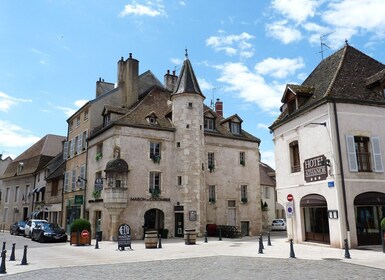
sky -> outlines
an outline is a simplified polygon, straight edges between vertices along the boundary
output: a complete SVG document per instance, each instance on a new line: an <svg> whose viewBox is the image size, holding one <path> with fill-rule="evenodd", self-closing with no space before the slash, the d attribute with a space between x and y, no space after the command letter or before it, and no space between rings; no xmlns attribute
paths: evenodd
<svg viewBox="0 0 385 280"><path fill-rule="evenodd" d="M237 0L153 0L149 1L115 0L36 0L32 1L0 0L0 154L14 158L47 134L67 135L67 119L87 101L95 98L96 81L101 77L107 82L117 83L117 62L122 56L126 60L130 52L139 62L139 72L152 71L162 83L167 70L179 72L184 59L186 49L208 106L218 98L224 103L224 118L237 113L243 120L242 129L261 139L260 149L262 161L274 167L274 145L269 128L279 114L283 92L287 83L300 84L322 60L344 46L346 39L349 44L385 64L385 0Z"/></svg>

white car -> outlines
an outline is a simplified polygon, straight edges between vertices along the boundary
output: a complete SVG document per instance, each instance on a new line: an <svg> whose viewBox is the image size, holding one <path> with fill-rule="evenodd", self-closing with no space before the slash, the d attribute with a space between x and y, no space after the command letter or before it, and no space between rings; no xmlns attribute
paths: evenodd
<svg viewBox="0 0 385 280"><path fill-rule="evenodd" d="M24 231L24 236L31 238L33 229L37 226L36 225L43 223L47 223L49 222L45 220L41 220L34 219L30 220L29 220L25 226Z"/></svg>
<svg viewBox="0 0 385 280"><path fill-rule="evenodd" d="M275 219L272 221L271 230L286 230L286 223L284 219Z"/></svg>

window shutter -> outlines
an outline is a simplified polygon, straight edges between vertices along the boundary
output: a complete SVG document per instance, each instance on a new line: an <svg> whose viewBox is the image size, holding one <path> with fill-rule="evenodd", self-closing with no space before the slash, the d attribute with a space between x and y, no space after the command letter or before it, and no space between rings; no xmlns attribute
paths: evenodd
<svg viewBox="0 0 385 280"><path fill-rule="evenodd" d="M78 136L77 151L78 154L80 154L82 150L82 146L83 142L82 141L82 136L84 136L80 133Z"/></svg>
<svg viewBox="0 0 385 280"><path fill-rule="evenodd" d="M374 172L384 172L383 165L381 150L380 145L380 140L378 136L374 136L371 138L372 146L373 157L374 167Z"/></svg>
<svg viewBox="0 0 385 280"><path fill-rule="evenodd" d="M354 136L350 135L346 135L346 141L348 160L349 166L349 170L352 172L358 172L357 160L356 155L355 147Z"/></svg>
<svg viewBox="0 0 385 280"><path fill-rule="evenodd" d="M68 141L66 141L64 142L63 151L63 159L66 160L68 155Z"/></svg>

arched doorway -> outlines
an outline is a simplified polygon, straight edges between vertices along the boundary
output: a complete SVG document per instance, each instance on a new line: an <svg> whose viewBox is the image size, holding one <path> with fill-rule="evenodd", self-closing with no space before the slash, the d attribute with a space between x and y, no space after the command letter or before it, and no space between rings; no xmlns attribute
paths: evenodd
<svg viewBox="0 0 385 280"><path fill-rule="evenodd" d="M144 231L149 230L157 230L160 234L164 226L164 212L159 209L154 208L147 211L146 212L144 216Z"/></svg>
<svg viewBox="0 0 385 280"><path fill-rule="evenodd" d="M305 235L305 241L312 241L325 243L329 244L330 242L329 227L327 209L327 203L324 197L320 195L316 194L311 194L301 198L300 205L303 210L304 221Z"/></svg>
<svg viewBox="0 0 385 280"><path fill-rule="evenodd" d="M355 217L357 236L357 240L358 246L367 245L377 245L381 244L380 226L380 222L383 217L385 217L385 194L378 192L368 192L357 195L354 200L355 212Z"/></svg>

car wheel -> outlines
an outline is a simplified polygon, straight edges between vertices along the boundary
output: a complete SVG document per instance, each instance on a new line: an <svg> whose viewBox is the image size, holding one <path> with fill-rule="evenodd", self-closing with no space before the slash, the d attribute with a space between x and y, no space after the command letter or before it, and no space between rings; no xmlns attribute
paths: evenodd
<svg viewBox="0 0 385 280"><path fill-rule="evenodd" d="M43 243L44 242L44 238L43 235L40 235L38 241L39 243Z"/></svg>

